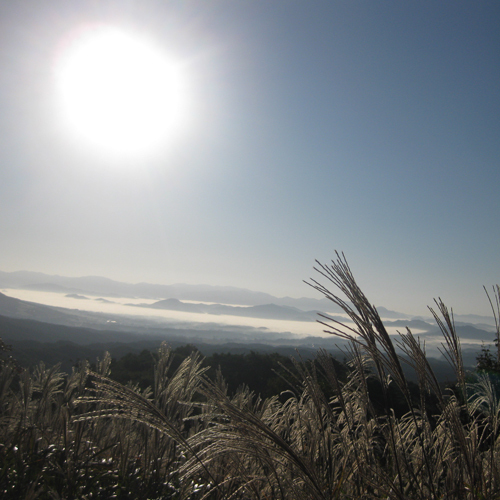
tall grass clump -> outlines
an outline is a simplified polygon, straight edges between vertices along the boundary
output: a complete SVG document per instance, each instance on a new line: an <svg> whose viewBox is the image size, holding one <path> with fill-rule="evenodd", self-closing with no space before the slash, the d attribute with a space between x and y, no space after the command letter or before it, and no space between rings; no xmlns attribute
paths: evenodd
<svg viewBox="0 0 500 500"><path fill-rule="evenodd" d="M325 314L320 317L326 332L349 340L350 372L346 381L341 379L330 356L321 351L312 367L296 361L295 384L284 401L277 397L262 400L245 390L232 397L216 384L206 380L201 389L211 410L202 415L209 425L189 441L199 451L198 459L191 458L183 468L183 474L202 473L201 465L217 476L219 485L230 485L234 498L329 499L333 498L450 499L479 499L500 497L498 439L500 408L497 392L486 377L468 384L452 313L440 299L431 311L443 334L442 351L455 370L456 386L446 391L439 383L427 359L423 345L408 329L395 339L389 335L377 311L358 286L344 257L339 254L330 265L317 264L320 279L312 279L309 284L342 309L352 322L341 323ZM404 363L416 372L418 386L416 394L405 374ZM401 415L395 413L396 399L402 399L407 410ZM329 291L332 285L343 297Z"/></svg>
<svg viewBox="0 0 500 500"><path fill-rule="evenodd" d="M321 276L343 293L348 300L341 299L317 280L311 280L311 285L334 303L341 307L354 324L353 328L343 325L323 314L322 322L329 332L350 340L355 354L357 385L362 387L367 374L362 372L362 360L372 367L371 376L375 376L382 390L384 411L380 416L368 411L369 421L376 429L383 452L373 471L367 466L359 479L368 487L374 476L383 494L393 498L497 498L499 494L498 417L495 412L499 410L496 393L486 381L468 386L461 353L460 340L456 332L452 313L441 300L436 300L436 309L429 308L444 336L442 352L454 368L457 382L455 390L444 392L431 368L422 345L409 329L395 341L389 336L376 310L359 288L344 257L337 254L337 259L329 266L318 264L317 270ZM396 418L392 409L390 390L393 384L402 393L410 410L400 418ZM409 364L417 374L420 398L413 399L401 363ZM428 396L432 396L437 402L439 413L435 415L430 414L427 407ZM365 392L363 399L368 404L370 396Z"/></svg>

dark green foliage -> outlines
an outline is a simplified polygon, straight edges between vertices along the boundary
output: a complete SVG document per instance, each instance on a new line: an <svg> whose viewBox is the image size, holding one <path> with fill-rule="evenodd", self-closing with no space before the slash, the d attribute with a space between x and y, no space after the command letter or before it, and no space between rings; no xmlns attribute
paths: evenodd
<svg viewBox="0 0 500 500"><path fill-rule="evenodd" d="M207 375L210 379L215 380L219 369L226 381L229 393L233 394L242 386L246 386L250 390L264 398L274 396L291 389L296 385L296 380L289 375L294 366L291 358L276 353L270 354L258 353L253 351L247 354L215 353L203 359L203 366L208 367ZM145 350L138 354L129 353L118 360L114 359L111 364L111 377L118 382L125 384L130 382L136 384L143 389L154 384L154 367L158 357L149 351ZM192 344L173 349L172 354L171 371L175 371L180 366L181 362L194 352L200 352ZM338 371L345 377L347 370L346 366L336 361ZM325 386L324 381L320 377L320 382Z"/></svg>
<svg viewBox="0 0 500 500"><path fill-rule="evenodd" d="M482 371L488 373L496 374L500 374L500 362L497 357L492 355L489 347L482 346L481 354L477 356L476 360L477 362L477 370Z"/></svg>
<svg viewBox="0 0 500 500"><path fill-rule="evenodd" d="M283 366L289 369L294 368L290 358L276 354L264 354L253 352L244 355L234 354L214 354L206 359L206 364L211 367L207 374L210 378L215 379L217 370L220 370L226 381L229 393L234 394L238 388L244 385L248 387L250 390L264 398L276 395L291 388L290 382L286 380L287 373L284 371Z"/></svg>
<svg viewBox="0 0 500 500"><path fill-rule="evenodd" d="M481 353L476 359L477 363L477 370L480 371L491 374L500 374L500 286L496 285L493 289L493 296L491 296L487 289L484 288L490 303L496 326L496 335L494 339L496 354L494 355L490 352L490 348L483 345Z"/></svg>
<svg viewBox="0 0 500 500"><path fill-rule="evenodd" d="M142 389L152 386L154 381L154 367L157 360L150 351L144 350L139 354L134 354L130 353L117 360L113 359L111 365L111 371L113 379L121 383L125 384L128 382L136 383Z"/></svg>

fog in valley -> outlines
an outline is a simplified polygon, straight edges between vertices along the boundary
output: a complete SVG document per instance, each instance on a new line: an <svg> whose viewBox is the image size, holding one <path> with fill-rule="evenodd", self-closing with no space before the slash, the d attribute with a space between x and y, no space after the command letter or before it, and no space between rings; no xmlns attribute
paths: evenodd
<svg viewBox="0 0 500 500"><path fill-rule="evenodd" d="M253 344L258 343L270 344L277 342L312 347L345 345L345 340L329 333L327 326L319 321L335 326L346 332L355 326L344 312L327 300L279 298L240 289L222 289L217 287L176 285L172 287L142 284L130 285L100 278L68 278L43 276L32 282L13 273L2 273L3 284L11 285L0 289L4 295L24 302L48 306L56 312L69 314L72 319L61 320L48 315L49 321L68 325L121 330L146 335L168 329L170 336L190 342L194 340L201 342L229 342ZM441 356L439 349L444 338L429 312L429 317L416 317L379 307L379 312L390 335L405 333L407 327L425 343L428 354L437 357ZM491 345L494 334L494 317L456 315L455 321L464 349L476 352L484 345ZM16 316L25 319L40 319L38 311L34 310ZM182 299L171 297L166 298L166 293L177 293ZM225 303L199 299L226 299ZM235 298L239 298L241 304L236 304ZM17 311L24 309L17 304ZM328 321L322 314L335 321ZM141 295L132 296L133 291Z"/></svg>

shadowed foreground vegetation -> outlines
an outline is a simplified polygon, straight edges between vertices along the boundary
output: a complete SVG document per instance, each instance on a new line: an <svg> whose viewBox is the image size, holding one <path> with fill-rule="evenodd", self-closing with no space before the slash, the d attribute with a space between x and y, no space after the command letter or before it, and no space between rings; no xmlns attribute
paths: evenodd
<svg viewBox="0 0 500 500"><path fill-rule="evenodd" d="M260 397L245 386L230 390L220 371L209 376L200 354L194 350L179 363L167 345L161 345L153 372L153 386L122 384L110 378L111 357L107 354L92 371L84 362L68 376L42 365L31 371L19 369L13 360L5 358L0 366L0 497L8 499L29 498L232 499L489 499L500 498L500 405L498 388L489 373L465 374L452 314L439 299L433 314L443 333L443 349L456 374L456 387L444 391L434 375L419 341L408 329L395 340L388 335L377 312L358 287L343 256L327 266L317 266L322 280L339 290L345 298L333 294L321 281L311 280L310 285L344 309L356 326L347 327L324 315L321 320L328 332L345 338L355 336L346 355L350 361L347 373L326 351L320 351L313 363L293 360L282 370L290 389L268 397ZM410 364L417 374L418 388L408 382L401 363ZM498 285L491 305L497 320L500 307Z"/></svg>

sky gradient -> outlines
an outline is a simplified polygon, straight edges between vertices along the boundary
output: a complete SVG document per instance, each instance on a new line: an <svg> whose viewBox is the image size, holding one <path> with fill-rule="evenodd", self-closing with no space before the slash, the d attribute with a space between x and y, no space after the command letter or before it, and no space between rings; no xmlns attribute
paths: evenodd
<svg viewBox="0 0 500 500"><path fill-rule="evenodd" d="M445 1L200 1L4 2L0 4L0 270L29 270L70 276L99 275L130 282L211 284L237 286L284 296L317 296L301 281L314 275L314 260L329 261L336 250L344 252L362 289L374 304L412 314L422 314L438 295L458 313L486 314L490 310L482 287L499 283L500 230L500 2ZM183 64L189 105L182 127L153 155L117 161L104 158L76 138L70 141L58 119L54 64L66 39L83 25L99 22L146 35Z"/></svg>

